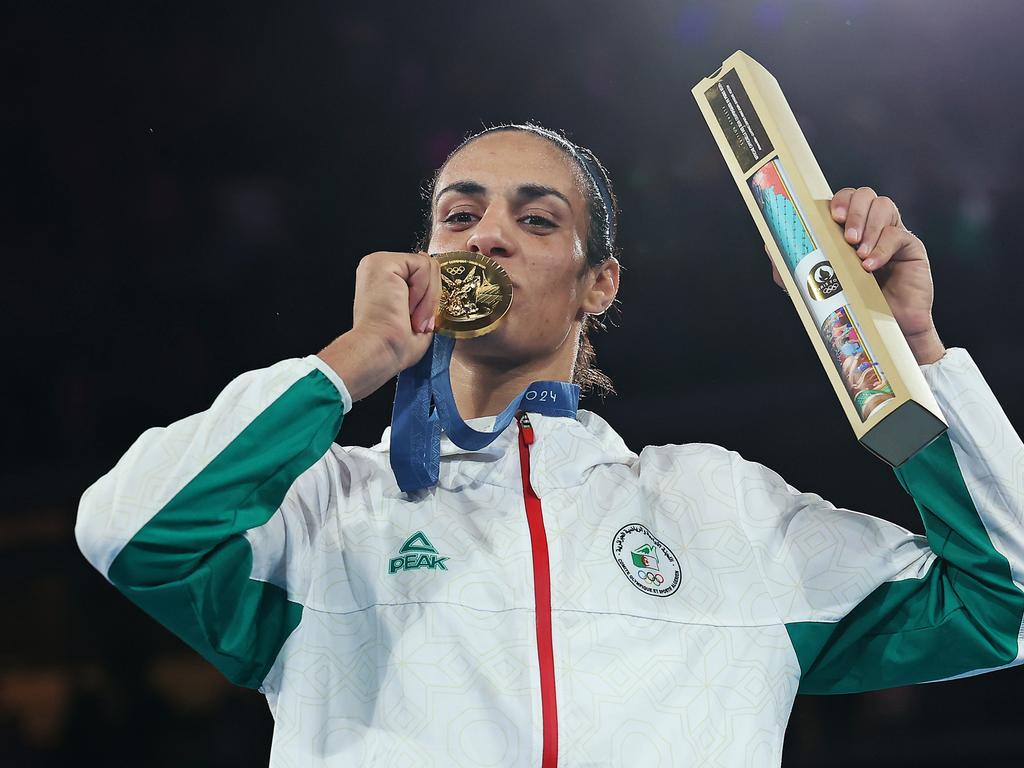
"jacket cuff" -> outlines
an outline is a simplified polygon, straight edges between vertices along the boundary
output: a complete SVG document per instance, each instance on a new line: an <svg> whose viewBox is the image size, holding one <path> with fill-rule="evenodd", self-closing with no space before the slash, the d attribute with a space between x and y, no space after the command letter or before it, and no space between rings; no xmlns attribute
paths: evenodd
<svg viewBox="0 0 1024 768"><path fill-rule="evenodd" d="M310 355L305 358L306 362L322 372L337 389L343 401L342 415L347 414L351 409L353 404L351 395L344 382L335 370L317 355Z"/></svg>

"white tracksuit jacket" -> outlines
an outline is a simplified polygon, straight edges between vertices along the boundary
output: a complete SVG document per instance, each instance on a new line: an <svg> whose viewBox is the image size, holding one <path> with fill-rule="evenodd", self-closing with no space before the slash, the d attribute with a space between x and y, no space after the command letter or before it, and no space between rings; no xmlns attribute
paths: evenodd
<svg viewBox="0 0 1024 768"><path fill-rule="evenodd" d="M633 454L603 418L582 409L577 418L534 416L529 430L515 420L487 449L468 453L443 440L439 485L414 495L400 493L389 465L388 432L373 449L332 445L351 400L338 376L316 357L290 360L235 378L207 411L144 433L112 470L84 493L75 532L87 559L129 598L185 640L236 683L262 690L275 717L272 766L555 766L677 766L777 766L795 694L850 692L967 675L1020 663L1024 591L1024 447L967 352L952 349L923 370L950 425L949 432L896 471L921 512L925 536L796 490L768 468L709 444L652 446Z"/></svg>

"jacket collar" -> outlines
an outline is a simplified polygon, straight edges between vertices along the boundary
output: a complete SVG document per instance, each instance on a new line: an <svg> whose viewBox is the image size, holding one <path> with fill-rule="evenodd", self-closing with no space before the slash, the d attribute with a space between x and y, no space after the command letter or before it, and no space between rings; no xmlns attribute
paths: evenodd
<svg viewBox="0 0 1024 768"><path fill-rule="evenodd" d="M581 484L594 467L607 464L631 465L638 458L604 419L591 411L579 409L576 418L529 414L536 438L531 448L531 484L539 496L550 490L575 487ZM466 480L507 487L521 487L518 449L518 425L513 421L491 444L480 450L468 451L454 444L444 433L440 441L441 469L438 486L453 488L466 484ZM468 425L479 430L492 430L496 417L488 416L467 420ZM391 426L384 430L380 442L370 450L389 453Z"/></svg>

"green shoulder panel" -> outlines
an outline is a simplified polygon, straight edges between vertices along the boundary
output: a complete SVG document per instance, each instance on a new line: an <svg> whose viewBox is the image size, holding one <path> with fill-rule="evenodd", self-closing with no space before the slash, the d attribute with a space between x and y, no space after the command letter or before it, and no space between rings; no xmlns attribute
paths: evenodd
<svg viewBox="0 0 1024 768"><path fill-rule="evenodd" d="M115 559L107 576L126 596L188 643L236 684L254 688L260 686L288 636L299 623L302 607L288 600L286 592L277 586L251 579L252 551L243 531L265 524L280 506L294 481L326 453L341 427L342 413L341 398L333 384L317 369L296 382L253 420L241 433L137 533Z"/></svg>
<svg viewBox="0 0 1024 768"><path fill-rule="evenodd" d="M923 578L888 582L880 586L839 622L800 622L786 625L802 672L799 692L822 694L857 692L942 679L1008 664L1016 658L1024 605L1024 595L1013 581L1008 560L995 548L968 491L947 432L895 471L903 487L912 495L921 514L929 544L937 558Z"/></svg>

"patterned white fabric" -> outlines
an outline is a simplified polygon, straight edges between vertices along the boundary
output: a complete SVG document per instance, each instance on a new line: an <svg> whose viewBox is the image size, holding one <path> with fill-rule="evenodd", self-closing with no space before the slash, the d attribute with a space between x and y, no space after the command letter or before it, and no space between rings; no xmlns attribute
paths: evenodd
<svg viewBox="0 0 1024 768"><path fill-rule="evenodd" d="M934 557L922 539L885 520L834 507L813 494L800 494L770 470L712 444L652 446L635 455L601 416L581 409L578 420L531 416L537 440L531 448L531 480L542 504L550 554L560 765L780 765L784 731L801 673L783 624L793 621L839 619L882 581L917 576ZM335 448L301 483L316 483L331 507L317 541L287 559L307 574L292 597L309 608L264 687L278 722L273 764L328 764L353 749L366 764L392 765L408 757L415 765L540 765L541 717L533 608L532 562L520 477L517 428L513 424L487 449L468 453L444 439L439 487L412 500L398 490L388 463L389 429L374 448ZM668 599L644 594L628 581L611 555L614 533L631 521L643 523L677 555L683 575L682 588ZM942 408L952 414L963 400L979 405L964 416L1001 436L1001 448L1018 439L965 351L953 348L930 375ZM421 529L447 561L448 573L425 570L387 574L387 563L408 536ZM309 680L320 673L335 685L329 692ZM324 742L322 732L331 732L342 753ZM494 419L472 420L482 430Z"/></svg>
<svg viewBox="0 0 1024 768"><path fill-rule="evenodd" d="M923 576L935 558L923 538L876 517L836 508L815 494L798 492L768 468L712 444L651 446L636 455L600 416L582 409L578 418L531 416L536 436L530 455L532 485L541 500L550 556L553 647L559 731L559 766L779 766L786 725L802 672L785 626L791 622L838 621L883 582ZM399 491L388 463L389 430L374 448L334 447L295 481L279 511L264 525L245 533L253 549L252 578L281 586L304 612L262 685L276 722L270 764L279 768L358 765L539 766L542 735L532 557L521 482L517 427L515 423L481 451L464 451L444 439L438 487L409 496ZM969 356L959 348L924 370L950 423L952 442L968 468L965 479L997 549L1008 557L1018 583L1024 566L1021 532L1024 448ZM629 523L641 523L673 553L682 578L678 591L663 597L646 593L632 583L612 554L613 538ZM388 571L405 542L421 531L445 561L443 568ZM98 568L112 559L105 544L92 559ZM132 520L117 535L129 535L141 522ZM470 421L477 429L490 427L490 418ZM293 368L295 379L309 371L308 365Z"/></svg>

